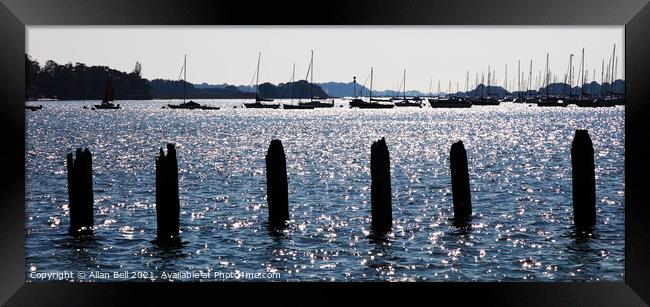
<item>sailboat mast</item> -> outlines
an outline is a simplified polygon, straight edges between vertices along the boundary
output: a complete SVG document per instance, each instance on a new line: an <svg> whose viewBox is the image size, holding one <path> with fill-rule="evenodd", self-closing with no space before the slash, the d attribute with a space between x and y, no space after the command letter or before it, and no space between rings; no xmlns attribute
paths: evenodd
<svg viewBox="0 0 650 307"><path fill-rule="evenodd" d="M403 90L404 100L406 100L406 90L405 85L406 84L405 80L406 82L405 77L405 68L403 71Z"/></svg>
<svg viewBox="0 0 650 307"><path fill-rule="evenodd" d="M478 97L478 85L479 87L478 79L479 81L478 76L478 71L475 76L475 88L474 91L473 89L474 93L473 97L475 98Z"/></svg>
<svg viewBox="0 0 650 307"><path fill-rule="evenodd" d="M615 53L615 49L616 45L614 44L613 52L612 57L612 64L610 76L611 76L611 84L610 82L611 91L610 91L613 95L613 90L614 76L613 72L614 66Z"/></svg>
<svg viewBox="0 0 650 307"><path fill-rule="evenodd" d="M612 82L612 95L614 95L614 84L616 81L617 74L618 70L618 57L616 57L616 61L614 63L614 78Z"/></svg>
<svg viewBox="0 0 650 307"><path fill-rule="evenodd" d="M186 55L184 55L184 62L183 69L184 73L183 86L183 103L185 103L186 95Z"/></svg>
<svg viewBox="0 0 650 307"><path fill-rule="evenodd" d="M505 66L504 84L504 90L505 90L504 95L505 97L505 91L506 93L508 88L507 83L507 63Z"/></svg>
<svg viewBox="0 0 650 307"><path fill-rule="evenodd" d="M522 96L521 95L521 79L520 64L520 60L518 60L518 76L517 74L518 82L517 87L518 97Z"/></svg>
<svg viewBox="0 0 650 307"><path fill-rule="evenodd" d="M549 66L548 68L549 62L549 53L547 52L546 70L546 92L547 100L549 97L549 70L548 72Z"/></svg>
<svg viewBox="0 0 650 307"><path fill-rule="evenodd" d="M469 90L468 85L469 87L469 70L467 71L466 80L466 88L465 86L466 92L465 97L467 97Z"/></svg>
<svg viewBox="0 0 650 307"><path fill-rule="evenodd" d="M487 95L489 98L490 94L490 87L491 71L490 66L488 66L488 71L487 88Z"/></svg>
<svg viewBox="0 0 650 307"><path fill-rule="evenodd" d="M371 71L370 86L369 97L369 101L372 102L372 93L373 77L373 67L371 67Z"/></svg>
<svg viewBox="0 0 650 307"><path fill-rule="evenodd" d="M294 61L293 66L291 81L290 91L291 93L291 102L293 102L293 89L295 81L295 63Z"/></svg>
<svg viewBox="0 0 650 307"><path fill-rule="evenodd" d="M573 95L572 94L573 76L573 66L572 59L574 55L572 54L570 54L569 71L569 96Z"/></svg>
<svg viewBox="0 0 650 307"><path fill-rule="evenodd" d="M311 59L310 63L311 69L311 78L310 95L311 96L310 101L314 102L313 101L313 73L314 69L313 64L313 50L311 50Z"/></svg>
<svg viewBox="0 0 650 307"><path fill-rule="evenodd" d="M437 92L437 96L440 97L440 80L438 80Z"/></svg>
<svg viewBox="0 0 650 307"><path fill-rule="evenodd" d="M585 81L584 66L584 48L582 48L581 61L581 74L580 83L581 81L580 88L580 96L581 100L583 98L584 86Z"/></svg>
<svg viewBox="0 0 650 307"><path fill-rule="evenodd" d="M601 96L603 95L603 91L604 79L605 81L604 76L604 59L602 59L601 74L601 80L600 84L601 88Z"/></svg>
<svg viewBox="0 0 650 307"><path fill-rule="evenodd" d="M261 52L259 52L258 56L258 60L256 72L256 96L256 100L258 99L258 95L259 77L259 69L261 56Z"/></svg>
<svg viewBox="0 0 650 307"><path fill-rule="evenodd" d="M530 62L529 76L527 90L527 97L532 83L532 67L533 63L532 58Z"/></svg>

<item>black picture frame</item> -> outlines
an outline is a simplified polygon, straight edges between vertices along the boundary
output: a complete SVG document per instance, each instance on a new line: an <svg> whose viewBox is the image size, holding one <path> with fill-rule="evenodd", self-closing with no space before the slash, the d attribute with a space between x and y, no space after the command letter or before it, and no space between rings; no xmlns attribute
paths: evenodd
<svg viewBox="0 0 650 307"><path fill-rule="evenodd" d="M366 0L297 2L200 1L60 0L0 0L0 123L3 136L0 151L0 254L0 301L9 306L64 305L128 305L138 302L147 305L162 304L180 298L185 306L192 303L217 304L226 301L250 303L254 302L299 304L348 302L352 299L402 303L441 302L451 299L460 303L475 303L499 305L525 305L640 306L650 302L650 218L649 210L650 198L645 185L650 169L649 115L650 81L650 7L647 0L554 0L484 1L472 0L440 1L376 1ZM25 283L25 216L25 130L24 83L25 27L29 25L223 25L527 25L544 26L567 25L625 25L625 69L626 89L625 124L625 282L489 283L229 283L70 283L65 282ZM333 291L344 291L349 295L344 297ZM304 298L298 298L295 294L309 294ZM349 45L350 52L360 51ZM240 290L237 296L232 290Z"/></svg>

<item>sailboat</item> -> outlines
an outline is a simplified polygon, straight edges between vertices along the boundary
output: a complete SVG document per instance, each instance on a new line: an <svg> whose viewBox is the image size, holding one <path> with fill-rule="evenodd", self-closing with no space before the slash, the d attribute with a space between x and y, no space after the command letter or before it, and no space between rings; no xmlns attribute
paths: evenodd
<svg viewBox="0 0 650 307"><path fill-rule="evenodd" d="M280 104L264 104L261 102L271 102L274 100L272 99L263 98L259 97L259 70L261 55L261 51L258 56L258 60L256 72L255 101L254 103L244 103L245 108L263 108L278 109L280 106Z"/></svg>
<svg viewBox="0 0 650 307"><path fill-rule="evenodd" d="M96 109L120 109L120 105L119 104L115 105L109 101L114 101L113 96L113 90L112 81L108 78L106 85L105 93L103 98L101 104L97 105L94 105Z"/></svg>
<svg viewBox="0 0 650 307"><path fill-rule="evenodd" d="M451 96L449 93L447 98L440 97L440 83L438 80L438 97L434 98L428 98L429 103L432 108L469 108L473 105L471 103L468 99L458 96ZM430 97L432 95L430 92ZM431 92L431 88L430 91Z"/></svg>
<svg viewBox="0 0 650 307"><path fill-rule="evenodd" d="M613 107L617 105L625 105L625 95L624 91L620 93L614 93L615 86L617 66L617 61L615 58L615 50L616 44L614 47L611 60L608 64L608 79L610 79L609 86L605 85L605 80L601 81L603 87L605 91L605 96L595 100L592 106L595 107Z"/></svg>
<svg viewBox="0 0 650 307"><path fill-rule="evenodd" d="M490 68L488 65L488 78L487 87L483 86L483 89L487 89L487 96L481 95L481 97L475 98L470 100L473 105L499 105L500 103L498 100L490 96L490 81L491 77Z"/></svg>
<svg viewBox="0 0 650 307"><path fill-rule="evenodd" d="M191 100L186 102L186 72L187 68L186 55L184 57L184 62L182 70L184 75L183 78L183 103L178 105L168 104L169 109L189 109L214 110L218 110L220 107L213 107L201 105Z"/></svg>
<svg viewBox="0 0 650 307"><path fill-rule="evenodd" d="M420 102L422 99L418 97L416 97L420 100L416 100L416 102L409 101L406 97L406 85L405 80L406 76L405 74L405 70L404 68L403 83L403 99L399 101L395 102L395 106L400 107L420 107L422 106Z"/></svg>
<svg viewBox="0 0 650 307"><path fill-rule="evenodd" d="M549 77L550 79L549 66L549 55L547 52L546 71L546 76L545 80L546 86L546 97L538 100L536 104L540 107L566 107L568 103L555 97L551 97L549 93L550 93L550 82Z"/></svg>
<svg viewBox="0 0 650 307"><path fill-rule="evenodd" d="M355 98L350 101L350 107L353 107L369 109L381 109L392 108L396 105L392 104L385 104L377 102L373 102L372 93L373 76L374 72L373 68L371 68L370 81L369 101L367 102L357 97L356 88L356 77L353 77L354 89L354 94Z"/></svg>
<svg viewBox="0 0 650 307"><path fill-rule="evenodd" d="M301 102L299 101L298 105L301 106L307 107L322 108L330 108L334 106L334 100L330 103L318 101L319 100L314 100L313 89L314 85L313 80L313 73L314 69L313 62L313 50L311 50L311 57L310 64L308 70L308 75L311 71L310 92L310 101L308 102Z"/></svg>
<svg viewBox="0 0 650 307"><path fill-rule="evenodd" d="M31 106L25 105L25 109L29 109L31 111L35 111L43 109L43 105L35 106Z"/></svg>
<svg viewBox="0 0 650 307"><path fill-rule="evenodd" d="M297 104L299 105L289 104L283 104L283 108L286 109L314 109L314 107L312 106L308 106ZM290 82L289 82L291 90L290 96L291 98L292 103L293 101L293 88L295 84L295 64L294 62L292 76Z"/></svg>

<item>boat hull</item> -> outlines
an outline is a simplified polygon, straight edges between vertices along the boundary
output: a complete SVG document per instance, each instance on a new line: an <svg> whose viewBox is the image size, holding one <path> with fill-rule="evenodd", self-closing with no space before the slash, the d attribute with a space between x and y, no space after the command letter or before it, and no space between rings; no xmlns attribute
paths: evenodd
<svg viewBox="0 0 650 307"><path fill-rule="evenodd" d="M351 108L370 109L385 109L392 108L395 106L392 104L385 104L375 103L364 101L360 99L354 99L349 103Z"/></svg>
<svg viewBox="0 0 650 307"><path fill-rule="evenodd" d="M471 108L472 104L468 102L462 102L442 101L433 101L429 100L431 108Z"/></svg>
<svg viewBox="0 0 650 307"><path fill-rule="evenodd" d="M25 109L30 109L28 110L35 111L40 110L44 107L41 105L39 106L25 106Z"/></svg>
<svg viewBox="0 0 650 307"><path fill-rule="evenodd" d="M366 103L358 106L358 108L363 109L389 109L394 107L394 105L385 104L373 103Z"/></svg>
<svg viewBox="0 0 650 307"><path fill-rule="evenodd" d="M557 98L551 98L545 99L547 98L540 98L542 99L538 99L535 103L536 103L538 107L565 107L569 105L569 100Z"/></svg>
<svg viewBox="0 0 650 307"><path fill-rule="evenodd" d="M246 103L243 105L247 108L254 108L273 109L277 109L281 106L278 104L271 104L253 103Z"/></svg>
<svg viewBox="0 0 650 307"><path fill-rule="evenodd" d="M490 99L486 99L480 98L478 99L470 99L470 101L472 105L491 106L496 106L500 105L500 102L498 100Z"/></svg>
<svg viewBox="0 0 650 307"><path fill-rule="evenodd" d="M576 106L581 107L615 107L616 105L613 101L609 101L605 99L606 100L599 100L579 101L574 103Z"/></svg>
<svg viewBox="0 0 650 307"><path fill-rule="evenodd" d="M291 109L300 110L313 109L316 107L312 106L300 105L296 105L284 104L283 107L283 109Z"/></svg>
<svg viewBox="0 0 650 307"><path fill-rule="evenodd" d="M121 108L120 105L94 105L95 109L119 109Z"/></svg>
<svg viewBox="0 0 650 307"><path fill-rule="evenodd" d="M472 104L469 100L465 99L466 98L452 96L451 98L431 98L427 100L432 108L471 108Z"/></svg>
<svg viewBox="0 0 650 307"><path fill-rule="evenodd" d="M408 101L402 100L404 101L395 102L395 106L398 107L420 107L422 106L420 102L414 102Z"/></svg>
<svg viewBox="0 0 650 307"><path fill-rule="evenodd" d="M317 101L312 101L308 102L301 102L297 105L308 107L317 108L329 108L334 107L334 102L328 103Z"/></svg>

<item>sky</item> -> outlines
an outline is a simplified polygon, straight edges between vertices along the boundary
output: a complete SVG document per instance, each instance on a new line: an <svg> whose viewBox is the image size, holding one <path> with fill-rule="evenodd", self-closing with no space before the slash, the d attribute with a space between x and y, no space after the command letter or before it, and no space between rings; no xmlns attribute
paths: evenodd
<svg viewBox="0 0 650 307"><path fill-rule="evenodd" d="M396 89L406 69L406 89L428 91L432 82L435 91L439 79L444 91L451 80L454 88L458 82L461 90L465 88L466 74L470 70L470 89L477 74L487 73L489 67L496 72L496 84L503 84L507 64L509 87L513 87L513 80L517 75L517 63L521 60L521 70L527 78L531 59L533 60L533 77L545 69L547 51L549 55L549 69L562 78L567 71L570 53L574 54L575 71L579 70L581 51L585 47L585 65L590 79L595 69L599 82L603 58L607 64L615 43L618 62L618 78L624 78L624 26L541 27L486 26L205 26L29 26L27 30L26 51L34 59L42 64L50 59L60 64L81 62L87 65L101 65L128 72L133 71L136 61L142 63L142 77L149 79L178 79L183 63L183 57L187 54L187 81L193 83L251 85L257 64L257 54L261 51L260 82L284 83L290 80L294 62L296 69L296 80L305 79L310 58L310 50L314 50L314 82L351 82L354 75L363 84L374 67L374 89Z"/></svg>

